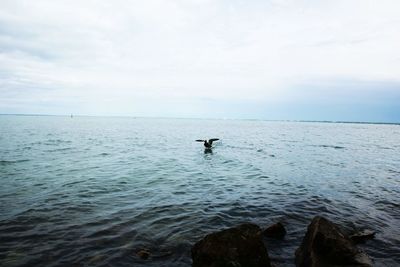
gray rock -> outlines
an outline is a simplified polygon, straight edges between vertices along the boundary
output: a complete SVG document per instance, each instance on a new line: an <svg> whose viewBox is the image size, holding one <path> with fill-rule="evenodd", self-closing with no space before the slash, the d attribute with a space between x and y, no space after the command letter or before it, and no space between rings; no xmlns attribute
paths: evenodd
<svg viewBox="0 0 400 267"><path fill-rule="evenodd" d="M342 266L344 265L348 267L368 267L373 266L371 260L367 254L357 248L350 238L344 235L338 227L331 222L324 218L317 216L312 221L308 228L307 232L300 247L296 251L296 267L331 267Z"/></svg>
<svg viewBox="0 0 400 267"><path fill-rule="evenodd" d="M261 229L256 225L248 223L250 224L243 224L239 226L214 233L208 235L194 245L191 251L192 253L193 267L269 267L271 266L267 250L261 238Z"/></svg>

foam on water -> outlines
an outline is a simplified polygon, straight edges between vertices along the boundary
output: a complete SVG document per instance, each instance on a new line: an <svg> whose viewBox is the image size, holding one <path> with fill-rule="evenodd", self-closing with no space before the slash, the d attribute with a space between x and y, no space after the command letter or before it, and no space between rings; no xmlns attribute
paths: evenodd
<svg viewBox="0 0 400 267"><path fill-rule="evenodd" d="M377 231L376 238L363 246L379 266L395 266L400 264L400 211L399 207L400 183L400 127L395 125L339 124L249 121L111 118L79 117L46 117L0 116L0 266L187 266L191 264L190 251L192 244L208 233L245 222L254 222L263 227L280 220L287 226L288 234L284 241L265 240L271 257L278 266L293 266L295 249L299 246L308 224L314 215L322 215L344 226L347 231L367 227ZM205 153L202 144L194 142L195 138L221 138L211 153ZM151 250L151 258L145 262L135 255L142 247Z"/></svg>

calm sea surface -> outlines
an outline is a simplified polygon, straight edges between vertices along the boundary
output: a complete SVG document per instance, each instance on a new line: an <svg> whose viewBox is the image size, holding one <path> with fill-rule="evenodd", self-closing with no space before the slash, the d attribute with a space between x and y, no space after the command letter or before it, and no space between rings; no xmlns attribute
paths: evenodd
<svg viewBox="0 0 400 267"><path fill-rule="evenodd" d="M377 231L376 238L362 245L378 266L400 266L400 125L390 125L277 122L252 121L118 118L82 117L0 116L0 266L191 266L190 248L195 242L208 233L245 222L252 222L264 227L281 220L287 227L288 233L283 241L265 240L272 260L277 266L294 266L294 251L300 244L310 220L316 215L322 215L344 226L347 231L368 228ZM193 140L213 137L221 138L211 153L204 153L203 145ZM135 254L142 248L150 249L151 257L147 260L140 260Z"/></svg>

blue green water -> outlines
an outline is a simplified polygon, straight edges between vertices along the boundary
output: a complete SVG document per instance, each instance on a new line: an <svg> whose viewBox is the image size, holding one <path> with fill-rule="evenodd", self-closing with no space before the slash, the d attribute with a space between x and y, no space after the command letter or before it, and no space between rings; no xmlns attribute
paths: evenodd
<svg viewBox="0 0 400 267"><path fill-rule="evenodd" d="M190 247L207 233L244 222L252 222L264 227L279 220L287 226L288 234L283 241L265 240L272 261L278 266L294 266L294 251L299 246L308 224L314 215L322 215L344 226L346 230L369 228L377 232L376 238L362 246L375 261L376 266L400 266L400 125L313 123L217 120L156 119L126 118L24 116L0 116L0 266L191 266ZM193 140L213 137L221 138L210 153L205 153L201 143ZM135 254L142 248L150 249L151 255L148 260L142 260Z"/></svg>

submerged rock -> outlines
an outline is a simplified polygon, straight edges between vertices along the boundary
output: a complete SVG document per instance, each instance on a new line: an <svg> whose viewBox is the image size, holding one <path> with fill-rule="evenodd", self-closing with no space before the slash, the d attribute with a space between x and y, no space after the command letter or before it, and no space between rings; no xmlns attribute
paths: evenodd
<svg viewBox="0 0 400 267"><path fill-rule="evenodd" d="M268 237L277 238L282 238L285 236L286 232L286 230L283 224L279 222L270 226L263 231L263 234Z"/></svg>
<svg viewBox="0 0 400 267"><path fill-rule="evenodd" d="M375 236L375 232L371 230L364 230L357 232L349 236L355 243L362 243L370 239L373 239Z"/></svg>
<svg viewBox="0 0 400 267"><path fill-rule="evenodd" d="M214 233L208 235L194 245L191 251L192 253L193 267L269 267L271 266L267 250L263 243L261 236L261 229L256 225L248 223L240 225L239 226Z"/></svg>
<svg viewBox="0 0 400 267"><path fill-rule="evenodd" d="M149 258L150 255L150 251L146 249L141 249L141 250L137 252L137 256L140 258L145 260Z"/></svg>
<svg viewBox="0 0 400 267"><path fill-rule="evenodd" d="M307 232L300 247L296 251L296 266L301 267L329 267L345 265L349 267L369 267L373 265L367 254L358 249L354 244L351 239L344 235L338 227L331 222L324 218L317 216L312 221L308 228Z"/></svg>

